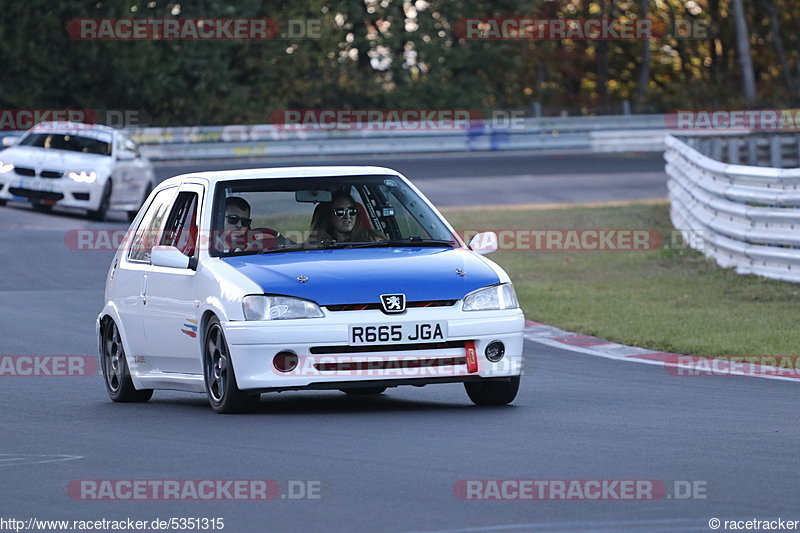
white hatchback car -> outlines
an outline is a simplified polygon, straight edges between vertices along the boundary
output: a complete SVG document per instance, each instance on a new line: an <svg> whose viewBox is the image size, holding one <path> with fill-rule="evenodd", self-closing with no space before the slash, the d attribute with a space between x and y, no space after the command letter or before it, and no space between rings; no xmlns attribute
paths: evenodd
<svg viewBox="0 0 800 533"><path fill-rule="evenodd" d="M10 200L30 203L37 209L48 210L55 206L86 209L90 218L103 220L109 210L126 211L131 221L155 185L155 176L150 163L126 133L110 127L67 122L43 122L24 133L19 139L4 138L4 145L11 145L0 153L0 206Z"/></svg>
<svg viewBox="0 0 800 533"><path fill-rule="evenodd" d="M466 245L426 198L397 171L376 167L305 167L211 172L173 177L160 184L150 195L113 260L107 278L104 308L96 320L101 362L108 394L115 401L147 401L155 389L173 389L206 393L212 407L219 412L238 412L254 406L263 392L314 389L337 389L350 394L380 394L389 386L462 382L474 404L504 405L516 398L521 371L524 318L509 277L501 268ZM479 234L474 238L485 244L491 235Z"/></svg>

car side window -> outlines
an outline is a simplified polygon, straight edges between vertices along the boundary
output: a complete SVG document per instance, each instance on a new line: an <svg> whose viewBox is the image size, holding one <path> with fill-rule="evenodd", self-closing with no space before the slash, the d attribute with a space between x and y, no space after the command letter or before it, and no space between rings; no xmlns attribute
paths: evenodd
<svg viewBox="0 0 800 533"><path fill-rule="evenodd" d="M148 208L134 236L133 241L127 257L131 261L149 263L151 251L157 240L165 224L176 189L175 187L159 191Z"/></svg>
<svg viewBox="0 0 800 533"><path fill-rule="evenodd" d="M160 245L174 246L187 256L192 257L196 250L197 232L197 209L199 198L196 192L180 192L168 219L160 241Z"/></svg>

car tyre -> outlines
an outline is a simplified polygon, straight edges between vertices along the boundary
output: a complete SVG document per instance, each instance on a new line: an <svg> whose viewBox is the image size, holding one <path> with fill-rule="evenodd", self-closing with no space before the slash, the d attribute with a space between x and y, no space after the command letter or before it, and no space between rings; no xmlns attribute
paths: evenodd
<svg viewBox="0 0 800 533"><path fill-rule="evenodd" d="M367 388L357 388L339 389L348 395L359 396L379 395L386 391L386 387L371 387Z"/></svg>
<svg viewBox="0 0 800 533"><path fill-rule="evenodd" d="M152 186L148 184L145 190L139 209L143 206L152 191ZM137 215L140 210L127 211L128 222L133 222Z"/></svg>
<svg viewBox="0 0 800 533"><path fill-rule="evenodd" d="M520 376L515 376L506 380L489 379L475 382L465 382L464 385L467 393L471 401L475 404L481 406L495 406L506 405L512 402L515 398L519 388L520 380Z"/></svg>
<svg viewBox="0 0 800 533"><path fill-rule="evenodd" d="M107 391L111 399L115 402L146 402L153 396L153 389L137 390L131 379L119 330L113 320L109 319L102 330L101 339L101 366Z"/></svg>
<svg viewBox="0 0 800 533"><path fill-rule="evenodd" d="M204 339L203 351L205 383L208 399L211 406L216 412L226 414L248 412L259 404L260 395L247 393L238 388L235 372L225 336L220 323L216 317L212 317L208 323Z"/></svg>
<svg viewBox="0 0 800 533"><path fill-rule="evenodd" d="M0 207L2 207L6 206L7 202L8 201L4 199L0 199Z"/></svg>
<svg viewBox="0 0 800 533"><path fill-rule="evenodd" d="M104 221L109 208L112 191L112 184L110 178L106 183L104 187L100 203L97 210L88 210L88 218L99 221Z"/></svg>

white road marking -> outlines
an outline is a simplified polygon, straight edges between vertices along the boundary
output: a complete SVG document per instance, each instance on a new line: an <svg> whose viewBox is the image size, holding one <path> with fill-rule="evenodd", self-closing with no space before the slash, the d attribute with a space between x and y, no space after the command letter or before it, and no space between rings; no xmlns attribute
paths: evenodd
<svg viewBox="0 0 800 533"><path fill-rule="evenodd" d="M3 467L25 465L41 464L57 462L63 462L82 459L85 458L83 456L69 455L50 455L28 454L0 454L0 462L4 462L4 464L0 464L0 468Z"/></svg>

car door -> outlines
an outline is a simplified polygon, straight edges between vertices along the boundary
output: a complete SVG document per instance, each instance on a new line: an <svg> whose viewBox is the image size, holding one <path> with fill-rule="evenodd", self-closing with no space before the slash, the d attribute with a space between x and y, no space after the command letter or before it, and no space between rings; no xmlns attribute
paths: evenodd
<svg viewBox="0 0 800 533"><path fill-rule="evenodd" d="M195 269L152 266L147 267L146 303L143 307L144 330L149 354L157 359L162 371L189 374L202 374L202 364L200 352L199 309L199 298L197 294ZM183 184L179 191L159 242L162 245L178 247L188 257L197 257L197 241L199 218L204 195L204 186L197 184Z"/></svg>
<svg viewBox="0 0 800 533"><path fill-rule="evenodd" d="M154 172L150 163L142 154L137 144L128 136L123 134L122 136L124 148L135 156L131 162L133 170L133 180L135 184L136 191L135 195L136 199L142 199L148 187L152 187L155 179Z"/></svg>
<svg viewBox="0 0 800 533"><path fill-rule="evenodd" d="M147 354L142 318L142 312L144 301L143 291L146 281L146 271L150 261L150 252L167 219L169 211L178 188L170 187L160 191L155 195L135 230L127 250L123 251L112 268L110 276L113 282L111 296L112 300L116 303L128 345L132 356L143 356ZM143 370L153 370L152 362L145 359L140 367Z"/></svg>
<svg viewBox="0 0 800 533"><path fill-rule="evenodd" d="M135 150L135 144L123 134L117 134L115 138L114 155L114 168L112 175L114 205L125 204L137 204L141 201L143 194L143 186L141 175L143 171L142 162Z"/></svg>

